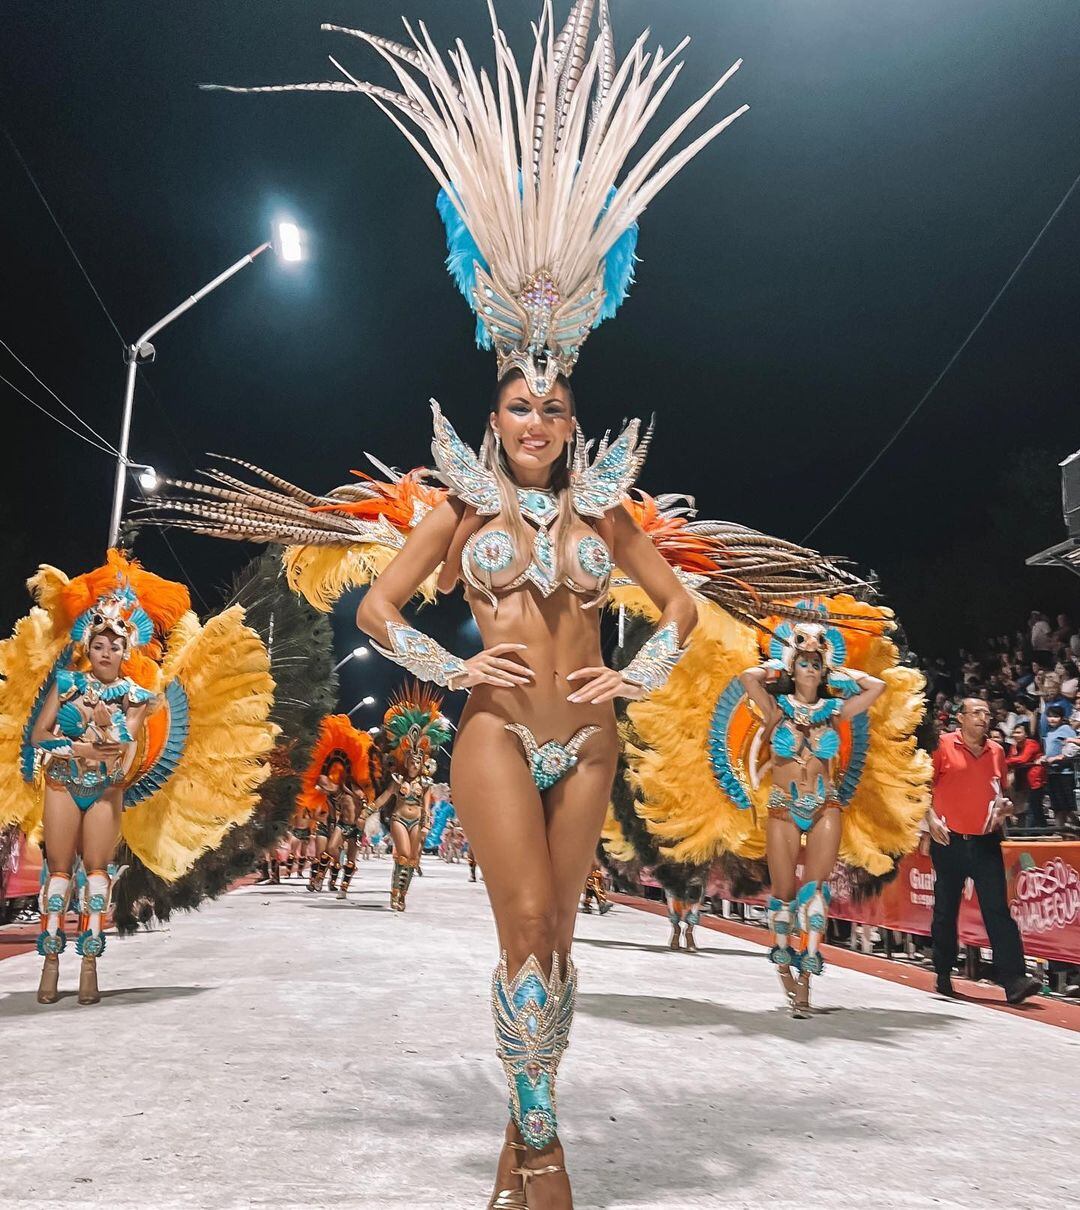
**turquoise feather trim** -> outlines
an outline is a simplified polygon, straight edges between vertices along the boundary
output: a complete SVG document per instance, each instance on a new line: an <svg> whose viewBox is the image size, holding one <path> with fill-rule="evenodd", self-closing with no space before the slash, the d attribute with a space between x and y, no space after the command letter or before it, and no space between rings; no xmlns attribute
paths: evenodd
<svg viewBox="0 0 1080 1210"><path fill-rule="evenodd" d="M841 802L846 806L850 803L858 787L866 763L870 734L870 723L868 714L863 713L855 716L851 721L852 747L849 763L837 792Z"/></svg>
<svg viewBox="0 0 1080 1210"><path fill-rule="evenodd" d="M38 692L23 728L20 756L20 771L23 778L28 783L33 781L35 768L35 747L31 740L33 731L44 704L45 698L72 655L73 645L69 643L60 654Z"/></svg>
<svg viewBox="0 0 1080 1210"><path fill-rule="evenodd" d="M133 807L164 788L175 772L186 748L190 723L190 712L187 694L179 680L173 680L166 687L162 696L169 713L169 730L165 743L155 763L135 782L125 791L123 800L124 810Z"/></svg>
<svg viewBox="0 0 1080 1210"><path fill-rule="evenodd" d="M746 810L753 808L746 786L730 763L728 736L733 713L746 695L740 681L735 677L721 694L715 707L709 729L708 742L709 759L715 779L721 788L739 809Z"/></svg>
<svg viewBox="0 0 1080 1210"><path fill-rule="evenodd" d="M604 303L593 326L594 330L603 321L613 318L624 301L635 278L636 251L639 229L636 221L622 234L605 256L603 284L605 295ZM605 211L616 194L614 187L609 194Z"/></svg>
<svg viewBox="0 0 1080 1210"><path fill-rule="evenodd" d="M473 294L476 287L476 265L489 274L490 268L452 199L445 189L440 189L435 203L446 232L447 250L446 267L457 287L474 311ZM640 226L635 221L616 241L603 259L603 275L604 303L593 325L594 330L602 322L614 316L625 299L635 278L636 250ZM493 342L482 321L477 317L476 344L487 351L493 348ZM618 192L613 186L608 195L603 214Z"/></svg>

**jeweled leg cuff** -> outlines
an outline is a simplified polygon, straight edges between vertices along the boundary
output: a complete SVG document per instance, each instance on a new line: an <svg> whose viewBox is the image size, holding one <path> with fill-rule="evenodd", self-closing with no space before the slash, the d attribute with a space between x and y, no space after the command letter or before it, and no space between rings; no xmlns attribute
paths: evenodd
<svg viewBox="0 0 1080 1210"><path fill-rule="evenodd" d="M553 956L550 976L545 976L535 956L530 955L512 980L509 976L505 952L493 974L492 1003L498 1056L503 1064L510 1094L510 1112L527 1146L539 1151L554 1141L557 1135L557 1120L555 1103L555 1075L559 1059L568 1042L576 982L575 972L568 961L566 980L560 978L558 955Z"/></svg>

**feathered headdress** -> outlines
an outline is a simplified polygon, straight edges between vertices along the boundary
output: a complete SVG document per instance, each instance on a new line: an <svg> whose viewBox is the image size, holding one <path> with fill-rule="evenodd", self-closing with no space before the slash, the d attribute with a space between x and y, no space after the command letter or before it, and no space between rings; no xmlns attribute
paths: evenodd
<svg viewBox="0 0 1080 1210"><path fill-rule="evenodd" d="M589 331L617 311L632 281L638 217L657 193L708 143L749 107L741 106L662 163L680 136L741 64L738 60L703 96L678 117L624 174L624 166L680 71L685 38L671 54L646 52L647 30L617 64L608 0L574 0L567 22L556 35L551 0L543 4L527 79L523 78L489 1L496 56L494 79L475 67L460 40L444 62L422 22L416 35L406 20L411 46L358 30L327 24L321 28L363 39L381 54L397 77L401 92L357 79L332 58L344 81L228 90L246 92L301 90L355 92L371 96L407 138L441 186L437 204L447 230L449 270L477 316L477 343L497 351L499 376L519 368L534 395L546 396L559 374L570 376ZM599 29L590 47L595 15ZM421 132L419 139L399 114Z"/></svg>
<svg viewBox="0 0 1080 1210"><path fill-rule="evenodd" d="M325 717L320 725L319 735L301 779L301 789L297 799L298 806L318 814L325 812L327 805L327 794L317 784L320 777L325 776L336 785L354 784L368 790L372 783L369 757L372 741L370 734L356 730L346 715L331 715Z"/></svg>
<svg viewBox="0 0 1080 1210"><path fill-rule="evenodd" d="M389 754L399 769L404 770L414 753L431 763L430 772L434 772L434 758L439 749L450 741L452 733L448 720L441 714L442 694L429 684L413 681L402 687L391 701L384 716L383 725L388 738Z"/></svg>
<svg viewBox="0 0 1080 1210"><path fill-rule="evenodd" d="M191 607L187 587L145 571L137 561L128 559L115 549L108 550L106 564L70 580L58 569L43 564L27 584L36 602L49 613L56 633L69 632L75 647L76 660L83 657L93 638L100 633L112 633L124 641L127 649L122 671L147 688L157 680L156 664L163 658L159 637L169 634Z"/></svg>

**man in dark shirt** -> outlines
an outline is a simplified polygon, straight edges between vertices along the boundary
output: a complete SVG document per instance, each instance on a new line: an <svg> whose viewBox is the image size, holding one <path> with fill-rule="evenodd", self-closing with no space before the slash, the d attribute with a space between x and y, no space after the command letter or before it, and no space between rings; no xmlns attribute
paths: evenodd
<svg viewBox="0 0 1080 1210"><path fill-rule="evenodd" d="M931 841L931 855L936 875L932 931L933 957L939 994L954 995L951 978L958 954L957 921L965 880L973 879L986 931L992 947L996 973L1010 1003L1018 1003L1042 990L1040 980L1027 976L1020 932L1008 909L1004 864L1001 852L1001 827L1012 807L1001 791L1006 782L1007 765L1002 747L988 738L990 711L985 700L967 698L958 715L959 731L941 736L933 757L933 802L928 819Z"/></svg>

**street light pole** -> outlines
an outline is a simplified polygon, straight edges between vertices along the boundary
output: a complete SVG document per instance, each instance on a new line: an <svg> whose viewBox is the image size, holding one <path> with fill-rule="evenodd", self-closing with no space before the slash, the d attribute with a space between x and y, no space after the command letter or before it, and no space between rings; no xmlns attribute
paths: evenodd
<svg viewBox="0 0 1080 1210"><path fill-rule="evenodd" d="M366 646L361 645L355 648L333 667L332 671L337 672L348 663L355 658L366 658L370 649Z"/></svg>
<svg viewBox="0 0 1080 1210"><path fill-rule="evenodd" d="M272 246L270 242L265 242L224 271L143 333L126 351L128 369L110 524L109 547L117 545L122 515L127 472L130 465L128 454L136 375L140 360L152 360L155 351L148 343L156 334Z"/></svg>
<svg viewBox="0 0 1080 1210"><path fill-rule="evenodd" d="M360 700L351 710L347 712L348 718L363 706L369 706L375 704L376 700L374 696L369 695Z"/></svg>

